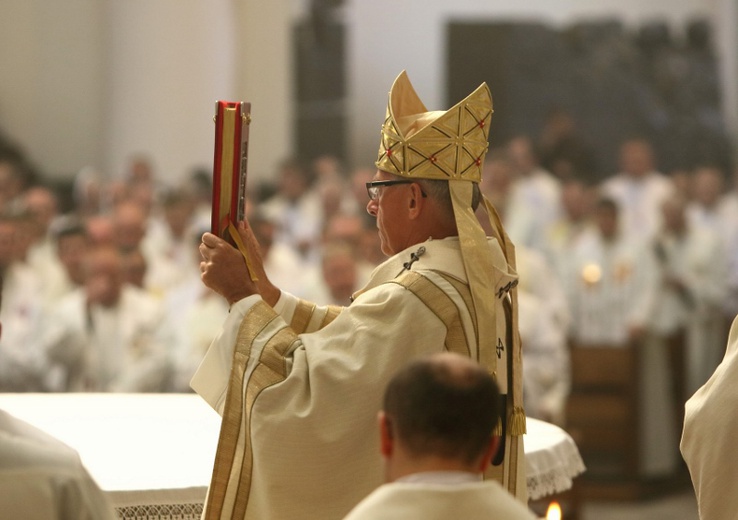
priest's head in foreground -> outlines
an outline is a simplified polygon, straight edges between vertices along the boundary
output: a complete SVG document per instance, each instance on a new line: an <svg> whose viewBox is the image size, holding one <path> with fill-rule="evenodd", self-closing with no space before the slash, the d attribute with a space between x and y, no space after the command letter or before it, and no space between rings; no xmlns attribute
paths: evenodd
<svg viewBox="0 0 738 520"><path fill-rule="evenodd" d="M483 519L534 520L533 514L495 481L483 481L483 475L498 447L501 438L493 434L500 419L500 394L494 378L485 370L467 357L448 352L423 357L407 364L389 381L384 396L383 410L379 414L380 445L385 464L387 483L374 491L354 508L344 520L419 518L430 520Z"/></svg>
<svg viewBox="0 0 738 520"><path fill-rule="evenodd" d="M492 433L500 419L499 390L492 376L478 364L463 356L446 352L412 362L394 376L385 392L383 410L379 415L381 451L386 463L386 478L388 482L415 473L430 471L460 471L481 476L497 449L500 439Z"/></svg>

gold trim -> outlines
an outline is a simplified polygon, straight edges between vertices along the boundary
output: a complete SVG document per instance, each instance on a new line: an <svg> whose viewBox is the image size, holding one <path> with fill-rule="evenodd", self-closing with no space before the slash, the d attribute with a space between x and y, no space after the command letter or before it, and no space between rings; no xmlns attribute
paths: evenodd
<svg viewBox="0 0 738 520"><path fill-rule="evenodd" d="M526 418L525 413L523 408L518 406L514 406L511 415L510 413L508 433L512 436L519 436L525 434L527 430L526 425Z"/></svg>
<svg viewBox="0 0 738 520"><path fill-rule="evenodd" d="M257 282L259 280L253 267L250 260L250 256L247 248L243 242L238 232L232 222L229 222L227 228L230 235L237 248L241 253L245 261L250 278L253 282Z"/></svg>
<svg viewBox="0 0 738 520"><path fill-rule="evenodd" d="M251 436L251 420L254 403L263 390L285 379L287 375L287 365L284 356L298 336L289 327L283 327L268 339L262 350L256 366L244 387L244 376L253 342L278 315L265 302L259 302L251 308L242 321L237 339L234 364L232 370L211 484L208 496L208 502L204 518L208 520L220 519L224 513L229 518L243 518L249 501L253 469L253 448ZM243 432L244 448L239 470L234 467L242 426ZM229 483L235 471L239 471L236 488L229 493ZM227 509L226 496L234 497L230 514Z"/></svg>
<svg viewBox="0 0 738 520"><path fill-rule="evenodd" d="M259 395L266 389L284 380L287 375L287 368L284 356L298 336L290 329L286 327L281 329L266 342L256 366L247 384L245 409L249 410L247 421L245 438L246 442L244 458L241 468L232 518L244 518L250 494L253 469L253 444L251 440L251 411Z"/></svg>
<svg viewBox="0 0 738 520"><path fill-rule="evenodd" d="M267 388L283 380L285 376L274 371L266 365L261 363L264 356L264 350L258 364L254 370L249 380L246 391L246 400L245 407L249 411L247 421L245 438L246 442L244 458L241 468L235 502L231 518L236 519L244 518L250 495L253 469L253 444L251 440L251 419L253 406L261 392Z"/></svg>
<svg viewBox="0 0 738 520"><path fill-rule="evenodd" d="M295 310L289 327L297 334L300 334L305 332L315 309L317 304L303 300L299 300Z"/></svg>
<svg viewBox="0 0 738 520"><path fill-rule="evenodd" d="M297 339L297 335L289 328L283 328L272 337L268 341L264 347L259 362L283 378L287 376L287 368L284 356L293 342Z"/></svg>
<svg viewBox="0 0 738 520"><path fill-rule="evenodd" d="M333 305L329 305L327 309L324 317L321 323L320 328L321 329L331 323L342 311L343 307Z"/></svg>
<svg viewBox="0 0 738 520"><path fill-rule="evenodd" d="M441 276L450 284L451 284L459 295L463 300L469 312L473 325L475 331L478 330L477 323L477 319L476 315L473 311L474 308L470 289L467 283L446 273L443 273L439 271L432 271Z"/></svg>
<svg viewBox="0 0 738 520"><path fill-rule="evenodd" d="M240 433L244 408L242 407L244 390L243 385L246 365L250 356L252 339L260 334L278 315L265 302L257 302L247 313L240 325L234 352L234 356L225 403L215 460L208 496L204 518L208 520L219 519L225 506L225 500Z"/></svg>
<svg viewBox="0 0 738 520"><path fill-rule="evenodd" d="M445 345L447 350L466 356L471 357L466 334L462 324L458 307L446 293L423 275L412 271L407 271L391 282L399 284L412 292L443 322L447 330Z"/></svg>

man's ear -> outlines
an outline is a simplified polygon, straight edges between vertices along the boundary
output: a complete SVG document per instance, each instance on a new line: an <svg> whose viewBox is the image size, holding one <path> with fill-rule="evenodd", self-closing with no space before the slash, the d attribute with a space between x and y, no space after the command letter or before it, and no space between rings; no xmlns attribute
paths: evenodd
<svg viewBox="0 0 738 520"><path fill-rule="evenodd" d="M410 186L410 196L408 199L408 215L410 219L414 219L419 216L423 206L425 202L425 197L423 197L423 192L421 186L417 183L411 183Z"/></svg>
<svg viewBox="0 0 738 520"><path fill-rule="evenodd" d="M483 472L488 468L499 447L500 440L500 436L492 436L481 460L479 469Z"/></svg>
<svg viewBox="0 0 738 520"><path fill-rule="evenodd" d="M389 458L392 454L394 449L394 441L391 422L384 412L380 411L378 415L378 420L380 435L380 449L381 453L385 458Z"/></svg>

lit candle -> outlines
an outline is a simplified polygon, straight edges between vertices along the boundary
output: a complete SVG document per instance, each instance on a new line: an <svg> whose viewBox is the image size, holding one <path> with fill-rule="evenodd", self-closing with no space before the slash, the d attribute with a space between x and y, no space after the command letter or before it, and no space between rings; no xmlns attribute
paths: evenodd
<svg viewBox="0 0 738 520"><path fill-rule="evenodd" d="M558 502L554 501L549 504L547 511L545 519L548 520L562 520L562 513L561 508Z"/></svg>

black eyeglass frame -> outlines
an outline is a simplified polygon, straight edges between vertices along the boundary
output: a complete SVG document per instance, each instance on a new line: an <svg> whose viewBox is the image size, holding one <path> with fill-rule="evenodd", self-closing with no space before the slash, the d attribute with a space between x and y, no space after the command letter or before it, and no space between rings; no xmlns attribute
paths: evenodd
<svg viewBox="0 0 738 520"><path fill-rule="evenodd" d="M371 181L365 183L368 195L370 200L374 201L378 199L379 195L379 187L386 186L391 186L405 184L412 184L418 182L411 180L379 180L377 181ZM428 197L424 191L421 186L421 194L423 198Z"/></svg>

